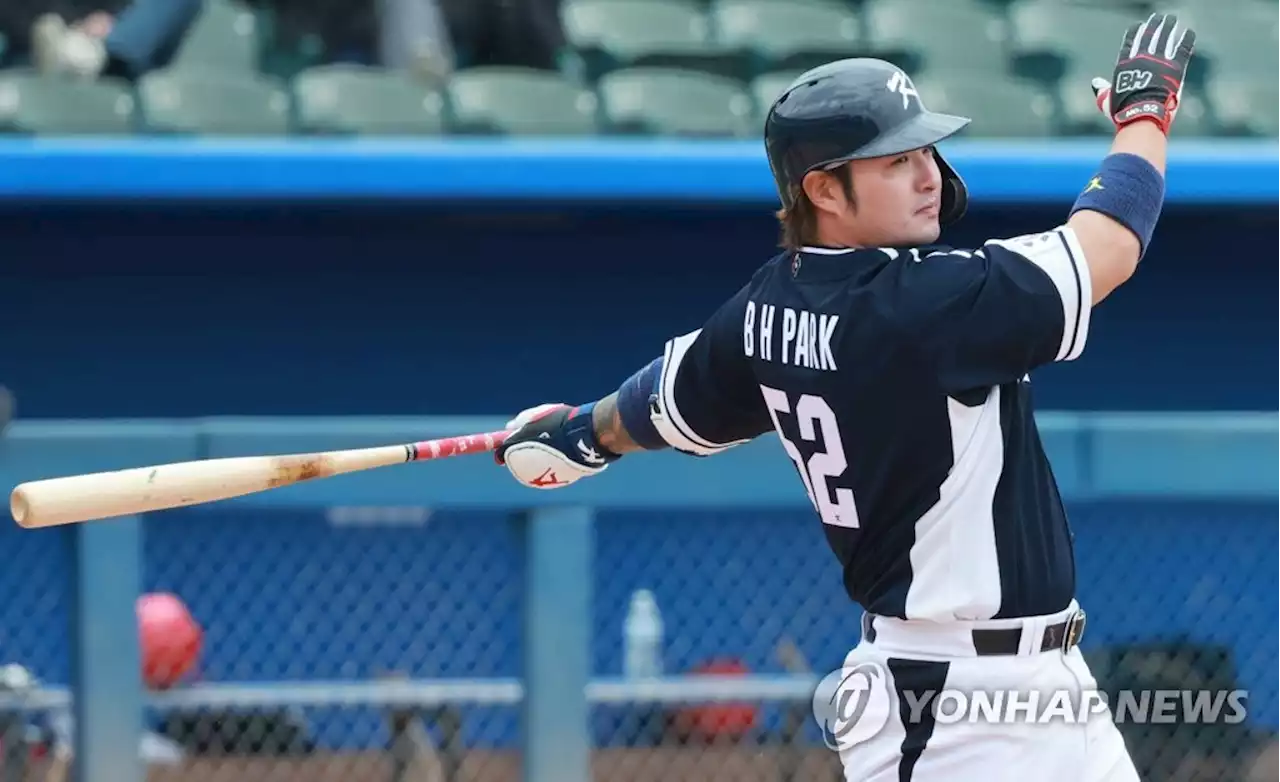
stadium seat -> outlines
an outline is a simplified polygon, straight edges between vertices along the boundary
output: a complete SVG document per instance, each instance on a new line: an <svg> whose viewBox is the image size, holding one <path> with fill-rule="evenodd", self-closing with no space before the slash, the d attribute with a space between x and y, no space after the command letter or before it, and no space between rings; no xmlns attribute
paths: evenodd
<svg viewBox="0 0 1280 782"><path fill-rule="evenodd" d="M136 102L129 85L125 82L111 79L83 80L42 76L30 70L0 70L0 132L36 135L123 135L135 132Z"/></svg>
<svg viewBox="0 0 1280 782"><path fill-rule="evenodd" d="M277 81L263 76L211 70L164 69L147 74L139 82L138 88L145 124L154 133L213 135L280 135L288 132L290 125L290 101L288 93Z"/></svg>
<svg viewBox="0 0 1280 782"><path fill-rule="evenodd" d="M1099 109L1091 85L1091 79L1096 76L1111 77L1109 73L1077 64L1071 66L1057 85L1056 93L1060 110L1061 132L1065 135L1099 135L1114 134L1115 126Z"/></svg>
<svg viewBox="0 0 1280 782"><path fill-rule="evenodd" d="M1216 74L1209 79L1207 94L1212 97L1218 129L1223 135L1276 137L1280 132L1280 99L1275 82L1268 79L1251 80Z"/></svg>
<svg viewBox="0 0 1280 782"><path fill-rule="evenodd" d="M1036 85L1016 79L994 80L974 80L969 73L932 73L915 80L916 87L923 101L931 110L970 117L973 121L960 133L961 137L1019 138L1024 137L1047 137L1057 134L1057 119L1053 98Z"/></svg>
<svg viewBox="0 0 1280 782"><path fill-rule="evenodd" d="M603 77L598 84L604 114L611 128L616 132L676 136L753 136L759 129L751 98L741 82L725 77L682 69L658 67L639 67L615 71Z"/></svg>
<svg viewBox="0 0 1280 782"><path fill-rule="evenodd" d="M1178 111L1172 133L1172 139L1180 139L1214 136L1217 132L1216 117L1212 111L1210 103L1199 93L1184 91Z"/></svg>
<svg viewBox="0 0 1280 782"><path fill-rule="evenodd" d="M753 60L752 70L755 74L783 70L804 70L833 60L860 55L861 32L857 16L849 5L831 0L717 0L710 8L716 37L725 48L748 52Z"/></svg>
<svg viewBox="0 0 1280 782"><path fill-rule="evenodd" d="M328 53L326 43L322 36L314 32L294 31L293 35L281 36L277 10L272 4L259 4L254 7L259 51L258 72L287 81L292 79L304 70L324 64Z"/></svg>
<svg viewBox="0 0 1280 782"><path fill-rule="evenodd" d="M255 13L235 0L204 0L202 13L183 39L170 65L175 67L216 68L238 72L251 72L258 66L259 34Z"/></svg>
<svg viewBox="0 0 1280 782"><path fill-rule="evenodd" d="M594 93L568 81L554 72L515 67L490 66L465 69L456 73L447 86L454 130L459 132L525 135L588 135L597 132L597 99Z"/></svg>
<svg viewBox="0 0 1280 782"><path fill-rule="evenodd" d="M747 68L744 53L725 50L713 41L707 16L698 6L683 0L565 0L560 12L569 44L582 56L588 78L593 80L616 68L642 66L683 67L734 76Z"/></svg>
<svg viewBox="0 0 1280 782"><path fill-rule="evenodd" d="M1276 4L1245 0L1207 2L1203 0L1183 0L1174 11L1196 31L1196 54L1192 61L1193 72L1188 73L1188 85L1200 86L1205 83L1209 74L1218 75L1233 74L1238 78L1249 80L1264 78L1276 86L1277 52L1280 47L1280 16Z"/></svg>
<svg viewBox="0 0 1280 782"><path fill-rule="evenodd" d="M1115 132L1113 123L1099 111L1090 84L1090 78L1095 74L1081 70L1072 70L1059 84L1058 96L1061 109L1061 132L1066 135L1109 135ZM1173 132L1175 139L1213 135L1214 129L1211 113L1202 97L1192 92L1185 92Z"/></svg>
<svg viewBox="0 0 1280 782"><path fill-rule="evenodd" d="M298 74L293 83L298 128L303 132L317 134L400 135L434 135L444 131L444 98L439 91L414 81L403 74L372 67L346 64L314 67Z"/></svg>
<svg viewBox="0 0 1280 782"><path fill-rule="evenodd" d="M786 71L763 74L751 81L750 90L756 106L757 112L762 122L774 101L785 91L787 87L801 75L802 71Z"/></svg>
<svg viewBox="0 0 1280 782"><path fill-rule="evenodd" d="M1101 135L1115 132L1114 124L1099 110L1089 81L1095 73L1070 70L1058 84L1057 95L1061 112L1061 130L1064 135Z"/></svg>
<svg viewBox="0 0 1280 782"><path fill-rule="evenodd" d="M1071 70L1085 71L1107 77L1113 70L1125 30L1141 16L1129 11L1067 4L1057 0L1018 0L1009 6L1012 66L1016 74L1041 81L1047 85L1057 83Z"/></svg>
<svg viewBox="0 0 1280 782"><path fill-rule="evenodd" d="M891 61L915 75L930 71L972 71L999 76L1006 71L1007 28L1003 18L984 4L970 0L867 0L863 6L864 33L867 45L875 56Z"/></svg>

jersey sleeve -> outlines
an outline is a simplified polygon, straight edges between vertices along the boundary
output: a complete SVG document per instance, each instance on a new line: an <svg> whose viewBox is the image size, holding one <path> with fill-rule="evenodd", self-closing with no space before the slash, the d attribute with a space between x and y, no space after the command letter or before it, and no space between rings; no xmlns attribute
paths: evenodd
<svg viewBox="0 0 1280 782"><path fill-rule="evenodd" d="M906 326L933 356L942 384L950 393L1018 381L1033 369L1050 363L1073 360L1081 355L1086 342L1092 305L1091 279L1081 246L1070 226L1061 226L1048 232L986 241L978 250L956 250L917 257L904 268L900 299Z"/></svg>
<svg viewBox="0 0 1280 782"><path fill-rule="evenodd" d="M672 339L666 343L661 377L652 399L651 418L658 433L673 449L699 456L712 455L748 441L773 428L744 349L744 329L746 310L746 288L714 313L700 328Z"/></svg>

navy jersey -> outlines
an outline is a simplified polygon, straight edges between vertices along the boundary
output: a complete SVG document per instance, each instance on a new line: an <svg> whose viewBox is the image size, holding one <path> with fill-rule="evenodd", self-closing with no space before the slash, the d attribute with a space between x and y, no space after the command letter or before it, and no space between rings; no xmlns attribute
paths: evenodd
<svg viewBox="0 0 1280 782"><path fill-rule="evenodd" d="M713 454L774 431L813 502L851 598L876 615L935 620L999 618L1056 613L1076 595L1071 535L1061 500L1034 422L1029 372L1040 365L1077 358L1085 346L1092 298L1088 269L1075 234L1065 226L1042 234L992 241L973 251L939 248L839 250L810 247L776 256L697 330L669 341L652 417L660 433L674 448L697 455Z"/></svg>

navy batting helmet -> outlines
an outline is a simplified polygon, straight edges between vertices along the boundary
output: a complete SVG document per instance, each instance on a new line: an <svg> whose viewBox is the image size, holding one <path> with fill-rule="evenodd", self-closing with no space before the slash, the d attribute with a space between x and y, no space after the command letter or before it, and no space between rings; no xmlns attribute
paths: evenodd
<svg viewBox="0 0 1280 782"><path fill-rule="evenodd" d="M893 155L933 145L957 132L971 122L969 118L931 112L925 108L909 77L899 67L878 59L858 58L835 61L808 71L797 78L771 106L765 125L765 142L769 162L784 208L793 207L792 186L798 186L809 171L833 169L850 160ZM938 220L943 226L962 218L967 206L967 188L961 178L935 149L935 155L944 184Z"/></svg>

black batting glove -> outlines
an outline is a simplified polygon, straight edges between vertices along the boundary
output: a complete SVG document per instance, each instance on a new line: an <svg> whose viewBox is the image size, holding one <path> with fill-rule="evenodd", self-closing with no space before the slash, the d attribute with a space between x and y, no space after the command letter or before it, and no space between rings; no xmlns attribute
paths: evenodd
<svg viewBox="0 0 1280 782"><path fill-rule="evenodd" d="M1178 21L1177 15L1154 13L1143 22L1131 26L1126 31L1111 82L1099 78L1093 80L1093 87L1099 107L1119 128L1136 121L1153 120L1167 136L1178 107L1189 62L1194 51L1195 32Z"/></svg>

